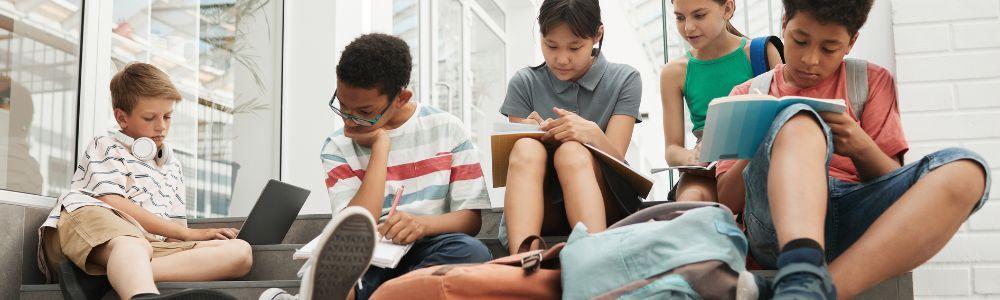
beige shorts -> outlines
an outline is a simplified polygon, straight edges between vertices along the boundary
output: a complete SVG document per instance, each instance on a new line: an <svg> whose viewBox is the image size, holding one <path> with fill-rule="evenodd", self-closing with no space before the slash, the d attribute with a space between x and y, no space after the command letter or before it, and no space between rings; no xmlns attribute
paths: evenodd
<svg viewBox="0 0 1000 300"><path fill-rule="evenodd" d="M58 270L58 264L67 258L87 273L93 275L106 275L106 268L87 259L94 249L117 237L124 236L130 236L149 241L138 225L113 210L98 206L85 206L70 212L62 210L56 231L47 230L43 238L46 260L50 270ZM198 242L170 242L150 241L152 248L152 258L165 256L194 248ZM58 272L53 272L49 274L58 274Z"/></svg>

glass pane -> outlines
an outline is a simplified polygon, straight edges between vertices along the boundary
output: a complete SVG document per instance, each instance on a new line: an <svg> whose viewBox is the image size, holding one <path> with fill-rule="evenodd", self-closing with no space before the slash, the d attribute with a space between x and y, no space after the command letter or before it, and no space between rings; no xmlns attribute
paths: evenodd
<svg viewBox="0 0 1000 300"><path fill-rule="evenodd" d="M419 5L418 0L395 0L393 3L393 33L408 44L413 62L413 67L411 71L411 76L408 88L414 92L414 99L418 99L419 61Z"/></svg>
<svg viewBox="0 0 1000 300"><path fill-rule="evenodd" d="M635 28L644 53L651 62L658 63L664 63L663 30L661 0L630 0L623 7L627 14L637 18L628 18L631 26Z"/></svg>
<svg viewBox="0 0 1000 300"><path fill-rule="evenodd" d="M463 71L462 67L464 56L462 50L462 6L459 0L444 0L438 2L437 13L438 17L435 40L436 80L433 86L435 92L433 102L436 106L464 120L463 105L463 84L462 77Z"/></svg>
<svg viewBox="0 0 1000 300"><path fill-rule="evenodd" d="M476 2L483 8L492 20L500 26L503 27L505 26L505 15L504 11L500 7L494 0L477 0Z"/></svg>
<svg viewBox="0 0 1000 300"><path fill-rule="evenodd" d="M76 144L80 46L82 15L82 0L20 1L0 1L0 57L0 189L54 197L67 190L73 173Z"/></svg>
<svg viewBox="0 0 1000 300"><path fill-rule="evenodd" d="M471 22L470 44L472 48L470 55L472 59L470 63L471 73L472 114L470 130L474 141L479 142L481 149L488 149L489 133L495 120L493 117L499 109L499 102L504 98L506 91L505 59L506 55L504 42L486 24L478 15L470 14Z"/></svg>
<svg viewBox="0 0 1000 300"><path fill-rule="evenodd" d="M115 0L113 18L111 60L116 70L133 61L148 62L165 71L183 96L183 100L176 106L171 130L168 138L182 166L187 186L186 201L190 218L228 216L240 163L234 155L234 149L241 149L238 137L241 126L260 126L237 122L248 115L267 120L275 102L265 96L269 90L276 89L272 61L277 52L271 39L275 31L270 26L274 18L267 19L269 0L155 0L149 1ZM266 157L274 154L261 151L249 157Z"/></svg>

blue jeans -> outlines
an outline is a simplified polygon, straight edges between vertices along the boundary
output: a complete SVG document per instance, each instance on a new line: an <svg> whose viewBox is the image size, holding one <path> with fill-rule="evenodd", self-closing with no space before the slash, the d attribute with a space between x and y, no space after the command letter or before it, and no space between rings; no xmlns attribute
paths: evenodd
<svg viewBox="0 0 1000 300"><path fill-rule="evenodd" d="M917 161L899 168L878 178L864 182L856 183L841 181L828 175L828 206L825 221L825 242L827 261L832 261L845 251L891 206L924 175L940 166L963 159L974 161L981 165L986 173L985 190L979 202L970 214L980 209L988 198L991 180L990 169L985 160L977 154L966 149L949 148L928 155ZM779 247L769 205L767 189L767 181L773 142L782 126L798 113L804 113L818 120L826 137L827 145L826 162L828 167L834 151L831 131L827 125L811 107L803 104L795 104L781 111L773 122L768 133L743 173L746 189L745 222L751 252L755 260L764 268L775 269Z"/></svg>
<svg viewBox="0 0 1000 300"><path fill-rule="evenodd" d="M423 238L415 242L411 249L394 269L389 269L371 266L363 276L361 282L361 288L355 288L356 299L368 299L382 283L403 275L411 271L425 267L437 265L471 263L481 263L493 259L487 247L477 239L468 235L460 233L448 233L436 236Z"/></svg>

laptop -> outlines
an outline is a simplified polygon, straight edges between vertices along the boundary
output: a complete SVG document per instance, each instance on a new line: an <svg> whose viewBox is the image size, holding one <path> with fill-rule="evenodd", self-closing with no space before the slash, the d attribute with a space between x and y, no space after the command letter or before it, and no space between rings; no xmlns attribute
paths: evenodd
<svg viewBox="0 0 1000 300"><path fill-rule="evenodd" d="M261 245L280 244L297 217L299 212L311 191L272 179L267 184L239 232L237 238L245 241L252 245Z"/></svg>

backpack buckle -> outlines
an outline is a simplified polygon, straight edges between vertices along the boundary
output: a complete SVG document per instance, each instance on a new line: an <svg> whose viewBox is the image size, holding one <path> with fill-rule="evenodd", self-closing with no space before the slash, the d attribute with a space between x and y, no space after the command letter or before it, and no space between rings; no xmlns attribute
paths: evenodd
<svg viewBox="0 0 1000 300"><path fill-rule="evenodd" d="M541 267L541 263L543 259L542 257L542 253L543 252L539 251L526 256L521 258L521 268L529 272L535 271Z"/></svg>

